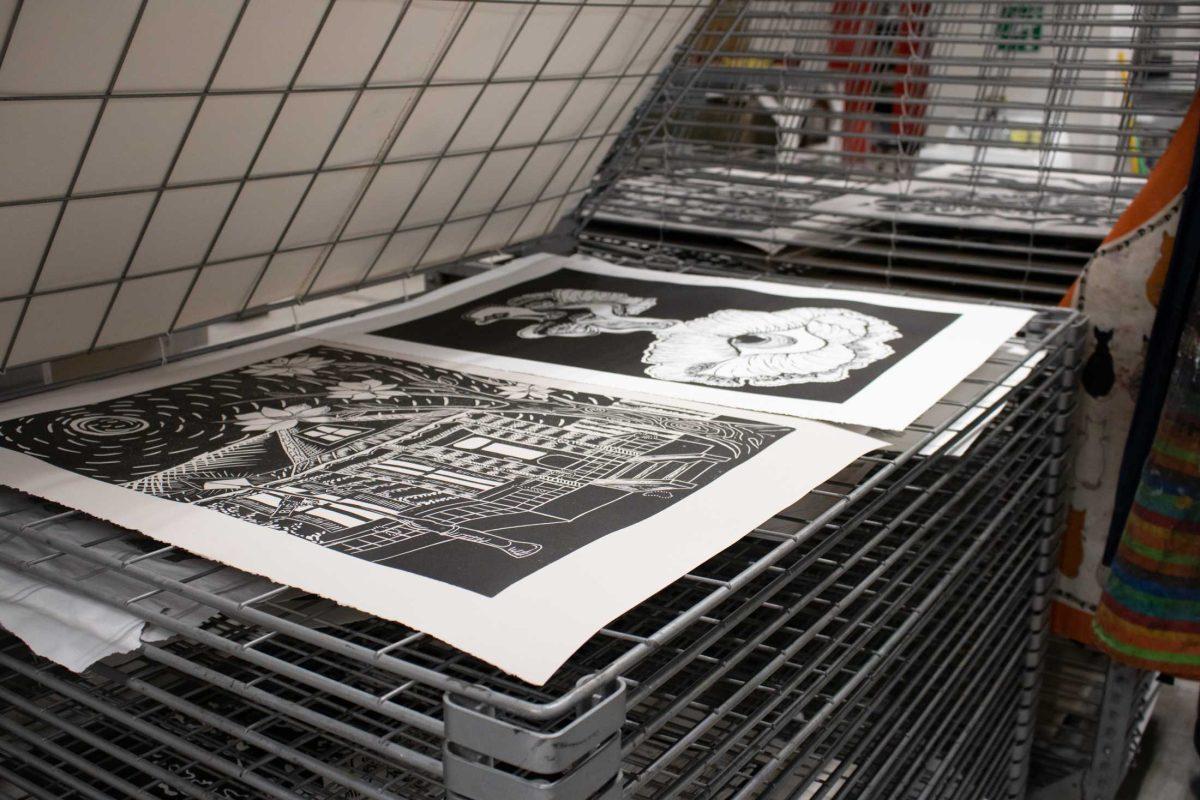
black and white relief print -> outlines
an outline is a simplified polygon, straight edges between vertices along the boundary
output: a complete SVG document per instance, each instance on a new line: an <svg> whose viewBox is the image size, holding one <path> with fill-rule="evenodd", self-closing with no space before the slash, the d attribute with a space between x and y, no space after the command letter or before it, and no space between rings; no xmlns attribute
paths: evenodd
<svg viewBox="0 0 1200 800"><path fill-rule="evenodd" d="M785 225L815 202L830 195L830 188L817 186L813 179L810 187L780 188L774 185L735 181L729 178L652 175L621 179L609 190L602 207L596 214L598 219L641 219L656 224L662 223L670 228L672 222L688 226L702 225L749 230L760 230L775 226Z"/></svg>
<svg viewBox="0 0 1200 800"><path fill-rule="evenodd" d="M1066 194L1049 190L1040 194L1026 185L980 189L929 182L915 182L903 197L880 197L876 205L881 211L927 216L954 221L969 220L980 224L992 222L998 217L1010 220L1025 220L1043 227L1094 228L1102 232L1113 209L1112 199L1100 194Z"/></svg>
<svg viewBox="0 0 1200 800"><path fill-rule="evenodd" d="M323 346L230 371L105 402L0 422L0 444L83 476L177 502L199 506L343 553L431 578L489 596L592 541L647 518L702 488L780 439L792 429L686 409L489 378L336 347Z"/></svg>
<svg viewBox="0 0 1200 800"><path fill-rule="evenodd" d="M625 375L780 397L840 403L847 401L900 360L957 320L958 314L822 298L798 298L721 286L691 285L608 276L566 268L428 316L375 332L378 336L455 349Z"/></svg>
<svg viewBox="0 0 1200 800"><path fill-rule="evenodd" d="M882 184L872 188L872 195L850 194L815 204L813 209L827 213L854 213L920 224L959 225L988 230L1036 230L1044 233L1077 236L1103 236L1128 200L1111 198L1112 178L1057 173L1041 178L1033 171L1008 168L947 165L920 174L910 181Z"/></svg>

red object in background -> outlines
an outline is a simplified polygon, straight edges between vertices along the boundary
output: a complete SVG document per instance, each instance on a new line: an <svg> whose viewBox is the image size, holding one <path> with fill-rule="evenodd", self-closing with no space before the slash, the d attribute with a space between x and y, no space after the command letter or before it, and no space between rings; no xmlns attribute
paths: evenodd
<svg viewBox="0 0 1200 800"><path fill-rule="evenodd" d="M851 75L844 80L845 114L842 124L842 151L849 153L878 152L886 147L886 140L867 135L885 130L896 137L897 146L903 150L913 147L915 139L924 134L926 127L923 121L927 83L923 78L929 76L930 24L927 19L932 3L920 2L887 3L876 0L834 0L831 11L834 16L828 70ZM883 114L893 116L892 121L880 125Z"/></svg>

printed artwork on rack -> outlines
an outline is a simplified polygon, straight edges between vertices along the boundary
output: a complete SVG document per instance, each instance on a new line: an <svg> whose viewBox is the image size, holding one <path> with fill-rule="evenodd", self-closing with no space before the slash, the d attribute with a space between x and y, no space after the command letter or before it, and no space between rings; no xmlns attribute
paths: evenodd
<svg viewBox="0 0 1200 800"><path fill-rule="evenodd" d="M564 269L425 317L377 331L375 335L438 346L678 383L763 395L840 403L850 399L890 367L939 333L957 318L955 314L815 296L802 299L744 289L697 285L686 286Z"/></svg>
<svg viewBox="0 0 1200 800"><path fill-rule="evenodd" d="M661 271L615 265L593 257L540 254L441 287L399 308L330 329L324 338L396 354L599 385L664 398L901 431L955 387L1020 329L1033 314L1029 309L742 278Z"/></svg>
<svg viewBox="0 0 1200 800"><path fill-rule="evenodd" d="M596 220L703 234L728 236L765 252L776 253L788 246L830 244L854 219L811 214L810 209L814 203L836 196L864 184L814 178L810 176L721 167L667 174L648 174L622 178L605 192L593 215Z"/></svg>
<svg viewBox="0 0 1200 800"><path fill-rule="evenodd" d="M570 288L536 292L509 298L504 305L484 305L468 311L464 318L479 326L505 320L519 321L538 320L515 331L518 338L535 339L550 337L576 338L604 334L651 333L655 338L641 354L646 374L654 378L729 388L786 386L795 384L837 382L849 378L851 370L862 368L896 353L887 343L902 337L898 329L886 320L843 307L795 307L772 311L721 309L695 320L670 320L640 316L656 304L655 298L591 289Z"/></svg>
<svg viewBox="0 0 1200 800"><path fill-rule="evenodd" d="M1041 177L1036 171L1001 167L951 164L924 171L912 179L871 186L868 193L853 192L814 204L813 210L825 213L846 213L898 222L944 226L955 225L984 230L1027 232L1031 230L1052 235L1102 238L1129 200L1111 198L1112 178L1078 173L1053 172Z"/></svg>
<svg viewBox="0 0 1200 800"><path fill-rule="evenodd" d="M619 179L606 193L603 208L596 213L598 219L614 219L650 215L649 220L681 223L684 230L690 225L699 225L761 229L773 224L783 224L817 200L827 197L834 191L829 183L810 178L789 181L787 189L765 182L779 177L759 172L759 183L741 179L730 170L702 170L693 174L643 175Z"/></svg>
<svg viewBox="0 0 1200 800"><path fill-rule="evenodd" d="M653 515L733 469L789 432L789 428L709 413L492 378L336 347L322 346L223 373L99 403L0 422L0 444L72 472L154 496L207 509L363 559L422 575L489 596L604 535Z"/></svg>

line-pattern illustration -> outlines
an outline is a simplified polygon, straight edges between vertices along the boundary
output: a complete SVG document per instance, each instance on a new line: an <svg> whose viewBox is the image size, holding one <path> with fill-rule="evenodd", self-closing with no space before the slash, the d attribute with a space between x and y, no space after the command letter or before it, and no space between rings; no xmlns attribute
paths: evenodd
<svg viewBox="0 0 1200 800"><path fill-rule="evenodd" d="M334 550L490 595L597 538L647 518L707 484L788 433L789 428L682 408L502 380L332 346L321 346L230 371L105 402L0 422L0 443L82 475L169 500L200 506Z"/></svg>
<svg viewBox="0 0 1200 800"><path fill-rule="evenodd" d="M653 378L721 387L773 386L845 380L850 372L895 354L887 342L901 338L898 328L885 320L849 309L800 306L773 311L719 310L697 319L683 321L639 316L656 305L656 299L611 292L572 288L516 296L503 305L483 305L466 313L463 318L482 326L502 320L533 321L517 331L517 336L527 339L550 337L578 338L609 333L647 332L656 337L642 354L646 374Z"/></svg>

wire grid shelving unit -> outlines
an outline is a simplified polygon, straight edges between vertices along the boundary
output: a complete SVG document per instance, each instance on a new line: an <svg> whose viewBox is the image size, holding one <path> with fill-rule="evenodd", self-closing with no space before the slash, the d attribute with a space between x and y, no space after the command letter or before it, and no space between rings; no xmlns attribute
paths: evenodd
<svg viewBox="0 0 1200 800"><path fill-rule="evenodd" d="M182 553L70 512L6 494L0 532L39 549L40 557L19 559L0 547L0 564L62 584L57 559L74 558L142 585L122 607L177 636L74 675L33 657L14 639L0 649L0 778L35 798L199 797L344 798L638 798L1021 797L1024 788L1052 570L1064 508L1062 492L1081 320L1073 311L1045 310L1022 332L1020 353L1001 351L887 450L877 452L597 633L544 688L531 688L420 633L277 588L237 601L203 588L211 563L180 575ZM927 446L1038 350L1047 354L984 424L956 433L931 454ZM163 611L169 594L217 613L205 624L184 624ZM973 432L979 436L962 457L949 452ZM86 581L66 581L79 592L105 601ZM106 555L118 543L126 556Z"/></svg>
<svg viewBox="0 0 1200 800"><path fill-rule="evenodd" d="M130 612L173 636L74 675L34 657L14 638L0 641L0 786L37 798L341 798L495 800L938 798L1021 797L1026 782L1051 575L1063 511L1063 480L1082 320L1070 311L1043 309L1020 336L900 437L598 632L543 688L527 686L421 633L276 586L244 597L250 577L216 591L210 579L224 570L135 534L9 492L0 496L0 565ZM8 374L134 342L155 341L173 357L213 323L344 294L499 248L543 246L539 237L583 224L569 213L614 142L613 165L642 163L658 109L713 62L729 6L704 2L228 0L191 4L129 0L99 6L74 0L0 1L0 131L21 131L32 171L9 159L0 210L13 258L0 294L0 341ZM740 266L715 247L700 255L664 251L632 236L615 241L614 259L650 267L721 272ZM214 218L193 243L168 224L172 252L195 248L189 261L169 263L156 228L202 193ZM117 144L138 140L138 113L174 119L176 133L129 161ZM981 422L955 427L1036 351L1047 354ZM405 150L422 98L436 98L452 120ZM142 82L203 39L209 48L172 87ZM58 568L68 561L133 588L122 597ZM199 170L196 149L239 155L233 169ZM38 151L48 128L77 134L67 153ZM47 29L62 37L49 65L36 61ZM352 137L361 109L376 109L379 129ZM426 56L401 70L390 59L416 42ZM559 247L597 247L589 234L556 238ZM523 36L536 29L551 46L527 49ZM279 216L267 218L247 199L256 197ZM650 89L649 117L634 113ZM65 378L92 371L72 361ZM105 174L104 163L136 167ZM520 137L503 137L532 118Z"/></svg>
<svg viewBox="0 0 1200 800"><path fill-rule="evenodd" d="M586 202L589 234L668 246L716 250L753 268L1035 302L1057 302L1161 155L1200 82L1200 4L1181 2L942 2L721 0L672 73L660 83L652 108L635 123L609 165L609 187Z"/></svg>
<svg viewBox="0 0 1200 800"><path fill-rule="evenodd" d="M1030 800L1052 800L1056 798L1081 798L1085 800L1106 800L1115 797L1138 752L1155 705L1160 687L1157 673L1124 666L1099 653L1069 640L1051 637L1047 648L1041 692L1039 697L1029 785Z"/></svg>
<svg viewBox="0 0 1200 800"><path fill-rule="evenodd" d="M638 119L607 168L607 184L586 202L582 247L594 255L633 264L702 264L714 269L788 273L835 278L840 285L916 287L946 295L1056 302L1075 280L1097 244L1161 155L1200 83L1200 6L1190 3L772 2L768 0L729 0L692 42L683 68L662 80L649 113ZM1155 674L1122 668L1104 656L1055 639L1044 669L1049 690L1041 697L1031 786L1042 797L1111 798L1136 751L1156 695ZM1079 228L1065 236L1055 217L1070 208ZM989 194L990 177L999 173L1009 177L1005 194ZM946 196L933 205L913 190L932 187Z"/></svg>

